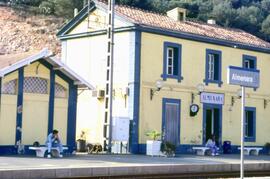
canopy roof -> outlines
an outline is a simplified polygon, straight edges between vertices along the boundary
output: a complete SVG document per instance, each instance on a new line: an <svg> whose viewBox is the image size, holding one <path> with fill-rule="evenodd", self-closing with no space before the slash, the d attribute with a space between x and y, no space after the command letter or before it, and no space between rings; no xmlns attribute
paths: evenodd
<svg viewBox="0 0 270 179"><path fill-rule="evenodd" d="M20 68L29 65L34 62L38 61L43 60L47 62L53 66L54 70L58 70L60 71L70 79L80 88L88 88L92 90L95 88L88 82L71 69L57 58L53 57L53 54L47 49L43 49L42 51L38 52L34 51L25 53L6 55L0 55L0 77L3 77L8 74L19 69Z"/></svg>

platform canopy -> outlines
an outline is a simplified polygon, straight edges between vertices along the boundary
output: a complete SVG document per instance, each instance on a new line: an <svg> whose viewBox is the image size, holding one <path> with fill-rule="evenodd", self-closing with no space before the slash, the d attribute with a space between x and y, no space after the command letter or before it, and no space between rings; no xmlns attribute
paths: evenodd
<svg viewBox="0 0 270 179"><path fill-rule="evenodd" d="M40 51L35 51L17 54L0 55L0 77L3 77L8 74L20 68L31 64L36 61L43 60L47 62L52 65L55 70L59 70L69 78L75 82L73 83L79 87L77 88L87 88L91 90L95 89L94 88L90 83L80 76L57 58L57 57L53 56L55 55L47 49L44 49Z"/></svg>

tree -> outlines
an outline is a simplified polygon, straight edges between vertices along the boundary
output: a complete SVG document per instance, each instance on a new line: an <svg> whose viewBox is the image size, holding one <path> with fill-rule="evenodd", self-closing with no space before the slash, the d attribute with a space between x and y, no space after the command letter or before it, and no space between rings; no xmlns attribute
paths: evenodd
<svg viewBox="0 0 270 179"><path fill-rule="evenodd" d="M266 38L266 40L270 40L270 15L268 15L266 19L263 21L261 31L262 32L265 34Z"/></svg>
<svg viewBox="0 0 270 179"><path fill-rule="evenodd" d="M218 4L214 6L212 13L213 18L220 24L226 27L232 27L235 23L235 19L237 16L237 12L236 10L232 8L232 4L229 2L225 2Z"/></svg>
<svg viewBox="0 0 270 179"><path fill-rule="evenodd" d="M237 20L236 27L243 29L249 32L254 34L258 34L259 31L261 27L262 22L264 18L262 12L259 8L254 6L249 6L251 7L243 7L237 10L238 14Z"/></svg>

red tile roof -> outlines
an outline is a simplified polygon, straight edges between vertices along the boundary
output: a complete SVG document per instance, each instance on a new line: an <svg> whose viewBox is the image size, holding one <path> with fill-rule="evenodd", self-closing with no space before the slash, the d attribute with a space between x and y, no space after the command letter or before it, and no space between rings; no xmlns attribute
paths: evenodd
<svg viewBox="0 0 270 179"><path fill-rule="evenodd" d="M240 29L226 28L217 25L213 25L201 22L196 22L188 20L184 22L176 21L165 15L152 12L132 7L120 5L116 5L115 9L118 14L124 17L135 24L148 26L162 29L182 32L192 34L208 37L216 39L229 41L243 44L255 47L270 48L270 43L263 40ZM107 4L99 2L103 6Z"/></svg>

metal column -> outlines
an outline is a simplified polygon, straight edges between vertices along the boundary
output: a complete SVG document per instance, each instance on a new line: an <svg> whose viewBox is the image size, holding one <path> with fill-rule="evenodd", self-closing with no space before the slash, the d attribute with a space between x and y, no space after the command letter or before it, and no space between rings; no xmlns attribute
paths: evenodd
<svg viewBox="0 0 270 179"><path fill-rule="evenodd" d="M240 178L243 179L244 177L244 143L245 131L245 127L244 129L245 125L245 88L246 87L242 86L242 107L240 108L242 108L241 112L242 110L241 119L241 159Z"/></svg>
<svg viewBox="0 0 270 179"><path fill-rule="evenodd" d="M113 0L108 0L108 6L107 23L108 23L107 30L107 39L108 37L107 46L107 55L106 72L106 76L105 97L105 104L104 123L104 150L108 152L111 152L112 132L112 111L113 91L113 69L114 41L114 5L115 1Z"/></svg>

